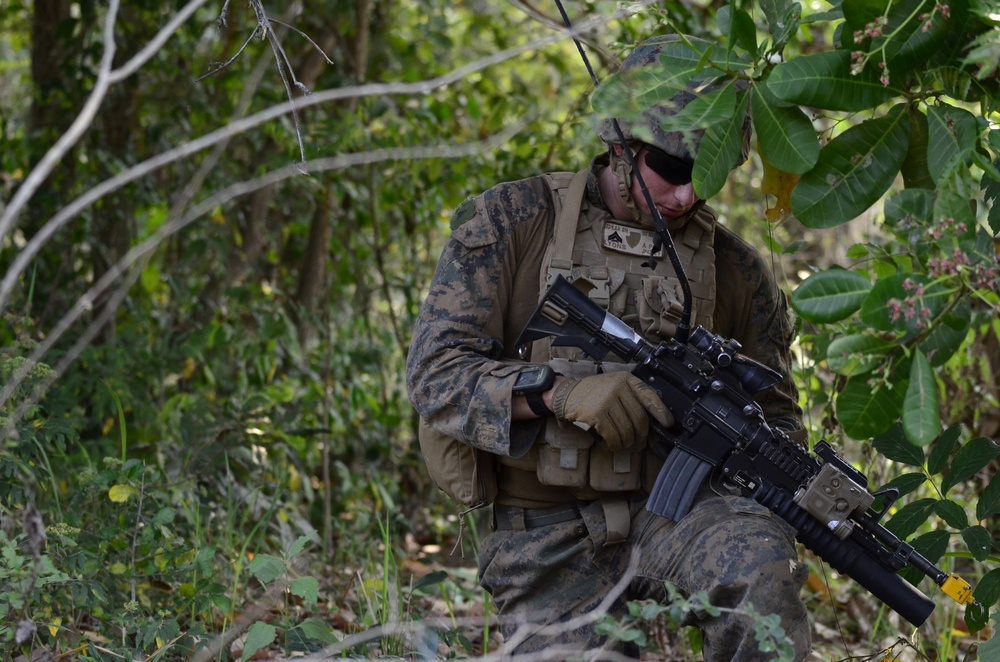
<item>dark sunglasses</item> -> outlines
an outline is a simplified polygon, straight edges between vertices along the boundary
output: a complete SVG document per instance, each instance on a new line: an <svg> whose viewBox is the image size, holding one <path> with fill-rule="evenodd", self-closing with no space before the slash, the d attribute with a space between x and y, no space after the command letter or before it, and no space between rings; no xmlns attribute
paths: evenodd
<svg viewBox="0 0 1000 662"><path fill-rule="evenodd" d="M647 145L644 159L647 166L660 177L672 185L681 186L691 182L692 176L693 162L673 156L656 147Z"/></svg>

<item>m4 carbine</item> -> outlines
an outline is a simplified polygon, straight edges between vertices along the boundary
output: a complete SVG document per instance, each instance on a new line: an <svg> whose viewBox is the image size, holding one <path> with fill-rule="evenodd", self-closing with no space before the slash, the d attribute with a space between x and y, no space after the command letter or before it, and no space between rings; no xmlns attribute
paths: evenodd
<svg viewBox="0 0 1000 662"><path fill-rule="evenodd" d="M686 343L673 339L654 346L559 275L516 341L519 345L553 335L553 345L576 347L599 362L610 352L624 361L636 363L633 373L652 387L670 410L676 422L669 430L657 430L667 441L668 453L647 501L647 510L675 521L685 516L704 481L713 473L788 522L797 532L797 539L842 574L846 574L916 627L924 623L936 604L896 573L909 564L930 578L954 601L981 609L968 583L956 575L945 573L879 523L899 495L894 488L870 494L866 477L838 455L825 440L817 444L812 455L779 429L770 427L752 395L775 385L782 378L777 372L739 353L740 345L696 326ZM880 511L871 509L877 497L883 497Z"/></svg>

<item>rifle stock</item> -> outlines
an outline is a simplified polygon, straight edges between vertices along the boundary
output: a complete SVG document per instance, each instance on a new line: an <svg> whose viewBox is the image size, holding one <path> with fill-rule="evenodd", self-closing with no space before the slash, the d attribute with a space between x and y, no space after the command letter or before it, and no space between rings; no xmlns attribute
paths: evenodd
<svg viewBox="0 0 1000 662"><path fill-rule="evenodd" d="M687 514L701 485L713 473L788 522L796 531L798 540L841 573L850 577L912 624L919 627L933 611L935 603L896 573L908 564L933 579L954 601L983 609L973 598L970 585L956 575L945 573L878 523L898 494L894 489L872 495L867 488L867 478L839 456L824 440L815 445L816 457L789 438L782 430L770 427L752 395L775 385L782 378L775 371L739 353L739 343L721 338L698 326L685 344L673 338L655 347L560 276L551 286L518 339L517 346L552 335L552 345L576 347L598 361L612 353L635 366L633 373L652 387L674 415L675 425L669 430L658 429L670 448L647 502L647 510L676 521ZM870 508L878 496L885 498L881 512Z"/></svg>

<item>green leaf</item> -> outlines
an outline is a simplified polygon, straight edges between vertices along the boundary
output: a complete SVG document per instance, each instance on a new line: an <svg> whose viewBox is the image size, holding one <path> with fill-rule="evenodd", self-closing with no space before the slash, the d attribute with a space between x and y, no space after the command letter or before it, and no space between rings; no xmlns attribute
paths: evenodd
<svg viewBox="0 0 1000 662"><path fill-rule="evenodd" d="M986 573L980 581L973 592L975 598L988 608L995 604L1000 597L1000 568L996 568ZM980 657L981 660L986 659L990 659Z"/></svg>
<svg viewBox="0 0 1000 662"><path fill-rule="evenodd" d="M151 522L154 525L163 525L170 524L175 519L175 513L174 509L167 507L163 507L155 514Z"/></svg>
<svg viewBox="0 0 1000 662"><path fill-rule="evenodd" d="M261 649L273 643L276 638L276 628L272 625L261 622L256 622L248 630L243 652L241 658L243 661L251 659Z"/></svg>
<svg viewBox="0 0 1000 662"><path fill-rule="evenodd" d="M308 534L306 535L302 535L297 538L286 552L285 556L290 559L298 556L309 542L315 541L316 537L315 534Z"/></svg>
<svg viewBox="0 0 1000 662"><path fill-rule="evenodd" d="M929 223L932 217L934 201L933 190L907 188L891 196L886 200L883 210L886 223L890 225L897 225L908 222L921 225Z"/></svg>
<svg viewBox="0 0 1000 662"><path fill-rule="evenodd" d="M922 534L910 542L914 550L932 563L937 563L947 550L951 536L949 532L944 530L935 530ZM913 585L918 585L925 576L923 572L912 566L908 566L899 574Z"/></svg>
<svg viewBox="0 0 1000 662"><path fill-rule="evenodd" d="M970 552L975 559L981 562L985 561L988 557L991 546L991 539L990 532L984 527L980 525L975 525L964 529L961 533L963 538Z"/></svg>
<svg viewBox="0 0 1000 662"><path fill-rule="evenodd" d="M318 597L318 580L310 576L304 576L294 579L289 586L289 592L300 597L310 605L316 604Z"/></svg>
<svg viewBox="0 0 1000 662"><path fill-rule="evenodd" d="M901 105L895 107L884 117L870 120L849 129L822 148L817 164L801 177L792 195L792 210L797 219L809 228L827 228L836 226L855 218L874 204L888 189L899 172L907 150L908 138L908 118Z"/></svg>
<svg viewBox="0 0 1000 662"><path fill-rule="evenodd" d="M956 453L949 470L942 479L942 493L946 492L953 486L972 477L1000 454L1000 445L986 437L979 437L968 442Z"/></svg>
<svg viewBox="0 0 1000 662"><path fill-rule="evenodd" d="M253 559L248 566L248 571L262 583L266 585L281 576L285 570L285 565L283 560L277 557L266 554L257 554Z"/></svg>
<svg viewBox="0 0 1000 662"><path fill-rule="evenodd" d="M427 574L417 580L413 585L412 590L421 590L425 588L439 584L447 579L448 573L443 570L439 570Z"/></svg>
<svg viewBox="0 0 1000 662"><path fill-rule="evenodd" d="M941 424L939 411L937 385L934 373L922 351L915 350L911 364L910 377L903 408L903 429L909 441L917 446L927 446L936 438L940 431Z"/></svg>
<svg viewBox="0 0 1000 662"><path fill-rule="evenodd" d="M928 275L917 273L902 273L877 281L861 304L860 313L861 320L867 325L879 331L895 331L909 336L916 335L928 321L940 313L947 303L950 293L945 287L932 281ZM906 304L907 300L912 300L912 306ZM894 310L893 306L898 306L898 313ZM918 296L916 293L921 290L923 294Z"/></svg>
<svg viewBox="0 0 1000 662"><path fill-rule="evenodd" d="M930 498L923 498L905 505L897 511L887 523L886 528L900 538L904 540L914 533L920 526L926 522L932 513L937 500Z"/></svg>
<svg viewBox="0 0 1000 662"><path fill-rule="evenodd" d="M791 302L794 310L806 320L819 323L827 323L841 320L849 316L858 309L872 287L868 279L855 272L839 269L830 269L810 276L793 291Z"/></svg>
<svg viewBox="0 0 1000 662"><path fill-rule="evenodd" d="M801 3L790 0L760 0L759 5L765 16L768 26L768 30L772 37L773 43L769 50L773 53L779 53L785 45L798 29L801 16Z"/></svg>
<svg viewBox="0 0 1000 662"><path fill-rule="evenodd" d="M749 93L742 93L740 97L738 108L729 121L716 124L707 128L701 140L692 171L692 178L695 190L700 198L709 199L721 190L727 181L730 173L740 159L744 141L743 127L749 107L750 97Z"/></svg>
<svg viewBox="0 0 1000 662"><path fill-rule="evenodd" d="M902 95L902 91L891 86L885 86L878 80L879 74L868 69L857 76L850 74L850 50L836 50L796 57L777 65L769 81L770 88L779 98L792 103L829 110L858 111L869 109Z"/></svg>
<svg viewBox="0 0 1000 662"><path fill-rule="evenodd" d="M760 151L767 162L785 172L793 174L803 174L814 166L819 158L820 150L817 133L807 115L797 106L790 105L780 100L769 90L765 81L754 85L755 95L753 121Z"/></svg>
<svg viewBox="0 0 1000 662"><path fill-rule="evenodd" d="M683 131L692 131L706 128L733 118L737 100L735 85L727 84L720 88L696 97L684 106L680 111L660 119L660 125L663 130L668 132Z"/></svg>
<svg viewBox="0 0 1000 662"><path fill-rule="evenodd" d="M937 501L934 507L934 512L952 528L961 530L969 527L969 519L962 505L947 499L942 499Z"/></svg>
<svg viewBox="0 0 1000 662"><path fill-rule="evenodd" d="M971 325L971 307L968 300L964 300L950 310L942 316L938 316L929 334L920 342L919 347L926 355L932 366L940 366L947 362L958 350L968 335Z"/></svg>
<svg viewBox="0 0 1000 662"><path fill-rule="evenodd" d="M127 501L132 497L138 495L138 490L130 485L118 484L113 486L109 489L108 496L111 501L117 503L123 503Z"/></svg>
<svg viewBox="0 0 1000 662"><path fill-rule="evenodd" d="M933 444L927 462L927 470L932 475L940 473L944 468L961 435L964 427L960 424L956 424L944 431Z"/></svg>
<svg viewBox="0 0 1000 662"><path fill-rule="evenodd" d="M909 120L908 151L901 168L904 184L907 189L934 189L934 183L928 168L928 123L926 115L914 105L909 105L907 111Z"/></svg>
<svg viewBox="0 0 1000 662"><path fill-rule="evenodd" d="M860 375L849 378L836 400L836 412L845 433L853 439L864 439L882 434L891 428L900 415L903 395L900 388L890 388L883 383L874 388L868 384L868 376Z"/></svg>
<svg viewBox="0 0 1000 662"><path fill-rule="evenodd" d="M922 467L924 463L924 452L919 448L914 446L907 441L903 432L901 425L897 423L891 427L888 431L872 440L872 444L878 452L893 461L917 467Z"/></svg>
<svg viewBox="0 0 1000 662"><path fill-rule="evenodd" d="M731 49L733 45L738 45L747 51L752 57L756 58L757 52L756 27L750 15L746 10L737 8L735 3L722 6L716 14L716 21L722 34L726 35Z"/></svg>
<svg viewBox="0 0 1000 662"><path fill-rule="evenodd" d="M1000 180L993 179L984 174L981 180L981 187L984 193L985 199L993 201L992 202L988 217L990 227L994 234L1000 234Z"/></svg>
<svg viewBox="0 0 1000 662"><path fill-rule="evenodd" d="M899 496L902 497L912 492L922 485L927 480L927 476L921 472L921 473L914 472L900 475L890 481L880 488L879 490L894 488L899 491Z"/></svg>
<svg viewBox="0 0 1000 662"><path fill-rule="evenodd" d="M320 619L312 618L299 623L296 628L301 630L306 638L326 644L333 644L339 642L331 626L327 623Z"/></svg>
<svg viewBox="0 0 1000 662"><path fill-rule="evenodd" d="M928 111L929 134L928 141L928 166L935 183L939 183L955 169L965 165L972 152L978 146L978 130L975 116L963 109L949 106L929 106Z"/></svg>
<svg viewBox="0 0 1000 662"><path fill-rule="evenodd" d="M995 513L1000 512L1000 479L995 478L989 482L980 495L976 507L976 517L977 521L984 521Z"/></svg>
<svg viewBox="0 0 1000 662"><path fill-rule="evenodd" d="M894 349L894 345L875 336L867 334L856 334L838 338L832 341L827 349L827 365L830 370L840 375L851 376L867 373L886 360L887 354Z"/></svg>

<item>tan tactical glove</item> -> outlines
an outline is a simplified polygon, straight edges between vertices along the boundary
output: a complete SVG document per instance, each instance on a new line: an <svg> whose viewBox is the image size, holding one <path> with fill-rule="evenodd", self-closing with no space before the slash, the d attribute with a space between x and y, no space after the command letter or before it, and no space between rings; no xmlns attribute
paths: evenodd
<svg viewBox="0 0 1000 662"><path fill-rule="evenodd" d="M622 371L589 376L579 379L566 379L557 386L553 394L553 412L558 419L571 422L585 429L595 430L611 449L616 452L634 447L641 449L647 441L649 430L649 416L653 416L664 427L671 427L674 421L672 415L653 389L631 373Z"/></svg>

